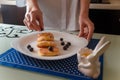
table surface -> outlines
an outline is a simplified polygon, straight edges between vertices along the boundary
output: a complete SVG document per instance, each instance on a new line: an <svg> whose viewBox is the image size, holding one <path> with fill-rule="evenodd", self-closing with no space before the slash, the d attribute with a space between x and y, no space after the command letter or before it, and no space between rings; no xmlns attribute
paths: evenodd
<svg viewBox="0 0 120 80"><path fill-rule="evenodd" d="M103 80L119 80L120 78L120 62L119 64L120 58L119 59L120 55L120 37L119 35L115 35L103 34L94 33L93 38L98 39L99 39L103 36L106 36L107 38L107 40L111 41L111 44L107 51L105 52L104 57L103 76ZM32 72L22 70L13 68L6 67L4 66L0 66L0 80L42 80L40 79L44 80L48 80L46 79L53 80L68 80L65 78L59 77L43 74ZM7 50L11 48L10 43L13 39L16 39L11 37L13 37L16 35L14 34L11 35L11 33L16 33L16 32L21 36L25 35L25 33L28 33L32 31L26 30L28 29L24 26L16 25L4 24L0 23L0 54L4 53ZM71 32L70 33L76 34L79 32ZM7 36L5 34L6 32Z"/></svg>

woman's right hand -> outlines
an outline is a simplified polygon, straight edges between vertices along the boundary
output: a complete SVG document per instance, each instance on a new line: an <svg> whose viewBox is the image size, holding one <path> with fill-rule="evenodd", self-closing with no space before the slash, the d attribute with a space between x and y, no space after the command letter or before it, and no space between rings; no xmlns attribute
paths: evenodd
<svg viewBox="0 0 120 80"><path fill-rule="evenodd" d="M24 20L23 21L26 26L31 30L42 31L44 28L43 20L43 16L41 10L38 8L33 8L35 7L29 8L27 5L27 9Z"/></svg>

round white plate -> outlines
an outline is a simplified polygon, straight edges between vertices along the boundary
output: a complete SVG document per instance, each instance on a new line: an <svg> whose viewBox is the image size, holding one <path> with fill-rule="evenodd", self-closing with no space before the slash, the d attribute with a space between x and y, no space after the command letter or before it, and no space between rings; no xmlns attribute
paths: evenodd
<svg viewBox="0 0 120 80"><path fill-rule="evenodd" d="M15 49L22 53L23 54L24 54L31 57L39 59L48 60L57 60L67 58L72 56L76 54L80 48L86 47L88 43L89 42L85 39L81 37L78 37L78 36L63 32L55 31L43 31L39 32L33 32L35 33L28 34L24 36L14 40L14 41L11 42L11 46ZM37 54L37 51L38 49L36 45L37 35L38 33L42 33L44 32L49 32L53 33L55 40L55 41L57 45L60 50L60 55L56 56L50 56L52 57L48 56L49 57L45 56L41 56ZM59 43L61 43L60 38L63 38L65 42L71 42L71 46L66 50L63 50L63 46ZM27 47L29 44L33 47L34 51L32 52L30 52L27 48Z"/></svg>

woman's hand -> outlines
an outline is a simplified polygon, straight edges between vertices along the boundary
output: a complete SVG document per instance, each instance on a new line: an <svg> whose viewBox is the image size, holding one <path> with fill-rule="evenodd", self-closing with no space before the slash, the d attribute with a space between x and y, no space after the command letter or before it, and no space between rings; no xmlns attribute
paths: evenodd
<svg viewBox="0 0 120 80"><path fill-rule="evenodd" d="M26 26L31 30L33 30L40 31L44 29L43 18L43 17L42 13L37 4L37 1L33 0L27 0L27 9L24 20L23 21ZM33 2L30 2L31 1Z"/></svg>
<svg viewBox="0 0 120 80"><path fill-rule="evenodd" d="M89 18L89 17L80 16L79 19L80 30L79 35L80 37L84 37L85 38L89 41L92 37L94 30L94 25L90 19Z"/></svg>
<svg viewBox="0 0 120 80"><path fill-rule="evenodd" d="M90 19L89 18L89 14L88 16L89 12L89 8L90 0L80 0L80 14L79 19L80 29L79 36L82 37L86 38L88 41L91 39L94 31L94 25Z"/></svg>

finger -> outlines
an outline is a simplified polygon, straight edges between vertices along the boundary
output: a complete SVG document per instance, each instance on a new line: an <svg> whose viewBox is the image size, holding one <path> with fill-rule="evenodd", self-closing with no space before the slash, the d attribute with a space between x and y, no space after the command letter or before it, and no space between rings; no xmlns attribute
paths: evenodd
<svg viewBox="0 0 120 80"><path fill-rule="evenodd" d="M87 36L87 40L90 40L92 37L94 30L94 25L93 26L92 24L88 25L89 29L88 28L89 32Z"/></svg>
<svg viewBox="0 0 120 80"><path fill-rule="evenodd" d="M93 32L94 31L90 30L87 36L87 40L90 40L92 38Z"/></svg>
<svg viewBox="0 0 120 80"><path fill-rule="evenodd" d="M37 22L35 20L30 23L32 24L34 29L37 31L41 30L40 29L39 25L37 25Z"/></svg>
<svg viewBox="0 0 120 80"><path fill-rule="evenodd" d="M29 28L27 29L34 30L33 26L30 22L25 19L24 21L25 25Z"/></svg>
<svg viewBox="0 0 120 80"><path fill-rule="evenodd" d="M44 26L43 19L41 18L39 19L38 20L39 24L40 22L39 26L42 32L44 30Z"/></svg>
<svg viewBox="0 0 120 80"><path fill-rule="evenodd" d="M80 25L80 31L78 35L79 37L83 37L84 33L84 29L83 25Z"/></svg>
<svg viewBox="0 0 120 80"><path fill-rule="evenodd" d="M26 21L30 21L30 14L26 14L25 17Z"/></svg>
<svg viewBox="0 0 120 80"><path fill-rule="evenodd" d="M34 30L39 31L40 31L40 28L38 24L39 24L37 21L37 19L33 13L30 14L30 19L31 23L33 26Z"/></svg>
<svg viewBox="0 0 120 80"><path fill-rule="evenodd" d="M32 23L34 30L39 31L40 31L40 27L39 26Z"/></svg>
<svg viewBox="0 0 120 80"><path fill-rule="evenodd" d="M24 18L23 22L28 29L30 29L30 27L29 27L27 22Z"/></svg>

